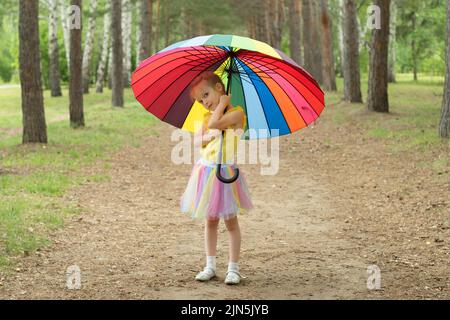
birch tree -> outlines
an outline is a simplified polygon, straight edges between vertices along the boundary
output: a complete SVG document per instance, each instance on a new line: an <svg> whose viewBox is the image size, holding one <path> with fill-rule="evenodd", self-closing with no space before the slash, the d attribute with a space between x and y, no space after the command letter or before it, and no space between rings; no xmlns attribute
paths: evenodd
<svg viewBox="0 0 450 320"><path fill-rule="evenodd" d="M112 59L111 63L112 67L111 79L112 83L112 106L117 107L123 107L123 55L122 32L122 4L121 0L111 0L111 9L112 45Z"/></svg>
<svg viewBox="0 0 450 320"><path fill-rule="evenodd" d="M59 0L59 7L60 11L61 23L63 30L63 36L66 58L68 69L70 65L70 34L69 25L68 12L67 14L68 7L66 1L67 0Z"/></svg>
<svg viewBox="0 0 450 320"><path fill-rule="evenodd" d="M130 2L129 0L122 0L122 28L123 50L123 83L125 86L129 86L131 78L131 24L132 12Z"/></svg>
<svg viewBox="0 0 450 320"><path fill-rule="evenodd" d="M389 38L388 69L388 81L393 83L396 82L396 74L395 70L396 56L396 32L397 10L397 0L391 0L390 19L390 33Z"/></svg>
<svg viewBox="0 0 450 320"><path fill-rule="evenodd" d="M110 9L109 5L107 5L107 11L104 17L102 49L101 52L100 59L97 70L96 90L97 94L103 92L103 87L105 76L106 66L110 45L111 24L110 13L109 11Z"/></svg>
<svg viewBox="0 0 450 320"><path fill-rule="evenodd" d="M92 58L92 54L94 41L95 23L96 19L96 14L97 0L90 0L89 5L89 14L87 30L85 41L83 56L82 65L83 92L84 93L89 93L90 75L90 67Z"/></svg>
<svg viewBox="0 0 450 320"><path fill-rule="evenodd" d="M48 47L49 55L49 79L51 94L52 97L62 96L60 81L59 56L58 42L57 35L57 26L58 8L56 0L48 0L49 18L49 23L48 27L49 31L49 49Z"/></svg>

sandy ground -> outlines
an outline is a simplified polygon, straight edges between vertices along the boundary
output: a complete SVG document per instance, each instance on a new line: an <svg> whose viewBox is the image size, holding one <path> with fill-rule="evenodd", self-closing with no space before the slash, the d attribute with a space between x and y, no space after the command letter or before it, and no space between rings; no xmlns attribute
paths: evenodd
<svg viewBox="0 0 450 320"><path fill-rule="evenodd" d="M247 278L238 286L228 286L223 283L228 257L228 239L224 223L220 224L218 251L218 278L208 283L195 282L194 276L204 266L203 222L193 221L179 211L179 199L186 185L192 165L174 165L171 161L171 151L176 142L169 141L173 128L164 123L157 124L158 135L148 137L140 148L126 147L112 156L111 181L91 183L72 190L66 197L83 207L82 215L70 218L65 227L51 234L52 245L20 260L16 273L2 279L0 287L0 298L5 299L365 299L450 298L450 228L449 171L437 172L420 165L420 161L448 155L448 146L434 154L389 153L381 140L364 138L357 124L337 126L324 114L313 128L308 128L289 136L280 137L280 167L277 175L260 175L261 165L239 165L247 179L255 209L240 217L242 234L241 271ZM66 286L66 268L75 264L81 269L81 290L69 290ZM377 265L381 273L381 290L369 290L367 267ZM89 173L104 172L103 165L88 168Z"/></svg>

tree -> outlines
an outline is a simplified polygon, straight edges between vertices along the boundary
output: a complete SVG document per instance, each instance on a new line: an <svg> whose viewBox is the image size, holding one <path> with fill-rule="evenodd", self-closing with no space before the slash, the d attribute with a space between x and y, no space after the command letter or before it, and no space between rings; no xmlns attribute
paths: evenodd
<svg viewBox="0 0 450 320"><path fill-rule="evenodd" d="M446 15L446 71L444 89L444 93L442 105L442 109L440 122L439 127L439 136L442 138L450 138L450 0L447 0Z"/></svg>
<svg viewBox="0 0 450 320"><path fill-rule="evenodd" d="M71 28L70 33L70 68L69 91L69 97L70 101L69 105L70 117L70 126L73 128L84 127L83 97L82 86L82 34L82 25L81 21L82 17L81 13L82 11L82 0L71 0L72 6L77 6L80 11L79 20L80 18L80 23L79 28L75 27ZM76 18L76 12L74 16Z"/></svg>
<svg viewBox="0 0 450 320"><path fill-rule="evenodd" d="M358 26L356 17L357 13L356 6L354 0L343 0L344 10L344 23L343 27L344 45L344 92L345 100L352 102L358 102L362 103L362 98L360 86L359 54L359 37Z"/></svg>
<svg viewBox="0 0 450 320"><path fill-rule="evenodd" d="M277 49L281 49L281 43L282 33L284 25L285 19L285 7L284 0L267 0L267 5L269 27L268 29L270 32L270 39L269 44Z"/></svg>
<svg viewBox="0 0 450 320"><path fill-rule="evenodd" d="M318 23L318 16L316 8L316 3L312 0L303 0L302 6L303 28L303 40L304 62L306 70L320 83L323 83L322 70L322 60L320 42L320 35L318 32L319 21Z"/></svg>
<svg viewBox="0 0 450 320"><path fill-rule="evenodd" d="M131 4L129 0L122 0L122 32L123 54L123 81L124 85L129 86L131 81L131 25L132 15Z"/></svg>
<svg viewBox="0 0 450 320"><path fill-rule="evenodd" d="M289 0L289 7L290 7L288 20L289 28L289 41L291 58L299 64L303 66L303 61L301 47L300 45L301 41L301 0Z"/></svg>
<svg viewBox="0 0 450 320"><path fill-rule="evenodd" d="M156 28L154 36L155 52L158 52L159 50L159 42L160 34L161 16L161 0L156 0L156 10L157 8L156 17Z"/></svg>
<svg viewBox="0 0 450 320"><path fill-rule="evenodd" d="M137 64L138 64L145 59L150 56L152 47L152 12L153 0L140 0L141 13L141 17L140 24L137 30L140 30L138 40L138 50L137 50L139 57Z"/></svg>
<svg viewBox="0 0 450 320"><path fill-rule="evenodd" d="M163 4L164 27L164 41L165 47L169 46L171 33L170 34L171 28L171 13L170 15L171 7L171 2L169 1L164 1ZM202 30L200 33L204 34L203 33Z"/></svg>
<svg viewBox="0 0 450 320"><path fill-rule="evenodd" d="M395 62L396 64L396 32L397 10L397 0L391 0L390 19L390 31L389 38L388 69L388 82L395 83L396 81Z"/></svg>
<svg viewBox="0 0 450 320"><path fill-rule="evenodd" d="M69 20L67 14L67 9L66 0L59 0L60 15L62 28L63 28L63 36L65 52L66 56L67 65L69 68L70 64L70 32L68 22Z"/></svg>
<svg viewBox="0 0 450 320"><path fill-rule="evenodd" d="M20 75L22 102L23 132L22 143L47 143L47 135L43 97L41 82L40 55L39 46L39 25L38 21L39 1L20 0L19 7L19 53Z"/></svg>
<svg viewBox="0 0 450 320"><path fill-rule="evenodd" d="M58 13L57 9L57 4L56 0L49 0L48 4L49 6L49 80L51 92L52 97L62 96L60 81L59 56L57 33L57 17Z"/></svg>
<svg viewBox="0 0 450 320"><path fill-rule="evenodd" d="M390 12L390 0L376 0L374 4L380 8L380 29L374 28L372 32L372 42L370 48L370 63L369 72L368 95L367 105L369 110L380 112L389 112L388 91L388 56L389 38L390 26L389 22Z"/></svg>
<svg viewBox="0 0 450 320"><path fill-rule="evenodd" d="M86 36L82 62L82 69L83 93L89 93L90 75L90 68L92 57L94 38L96 15L97 0L90 0L89 4L89 9L88 28Z"/></svg>
<svg viewBox="0 0 450 320"><path fill-rule="evenodd" d="M111 23L112 29L112 71L111 75L112 85L112 105L118 107L123 107L123 93L124 89L123 80L123 57L122 34L122 29L121 25L122 19L122 5L121 0L111 0L112 25Z"/></svg>
<svg viewBox="0 0 450 320"><path fill-rule="evenodd" d="M107 10L104 17L103 35L102 48L101 52L100 59L97 71L96 90L97 94L103 92L103 87L105 76L105 72L108 55L109 52L110 42L111 27L110 10L108 3L107 5Z"/></svg>
<svg viewBox="0 0 450 320"><path fill-rule="evenodd" d="M336 84L335 74L333 62L332 32L332 23L329 15L328 8L328 0L321 0L321 9L322 43L322 49L323 65L322 63L323 82L325 90L333 91L337 91Z"/></svg>

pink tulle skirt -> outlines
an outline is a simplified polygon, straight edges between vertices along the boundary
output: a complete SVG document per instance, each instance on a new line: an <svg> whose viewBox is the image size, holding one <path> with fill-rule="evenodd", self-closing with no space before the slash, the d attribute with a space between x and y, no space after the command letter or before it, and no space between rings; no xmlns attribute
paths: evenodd
<svg viewBox="0 0 450 320"><path fill-rule="evenodd" d="M240 170L238 179L231 183L222 183L216 176L216 163L209 162L201 157L194 165L186 188L180 199L180 206L182 212L191 214L191 219L201 219L216 220L221 218L226 219L232 218L238 214L246 212L253 208L251 198L245 178L244 173ZM231 178L234 174L237 164L223 164L221 167L221 175L226 178Z"/></svg>

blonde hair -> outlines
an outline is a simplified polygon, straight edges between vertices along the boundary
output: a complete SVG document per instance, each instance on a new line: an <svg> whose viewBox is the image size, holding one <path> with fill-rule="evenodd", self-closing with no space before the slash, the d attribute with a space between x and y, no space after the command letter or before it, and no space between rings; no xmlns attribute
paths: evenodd
<svg viewBox="0 0 450 320"><path fill-rule="evenodd" d="M220 84L224 93L225 93L225 86L222 80L217 74L212 71L204 71L199 75L190 83L189 90L189 94L192 101L194 101L195 97L193 96L195 87L202 81L205 80L209 86L215 89L215 85L218 83Z"/></svg>

